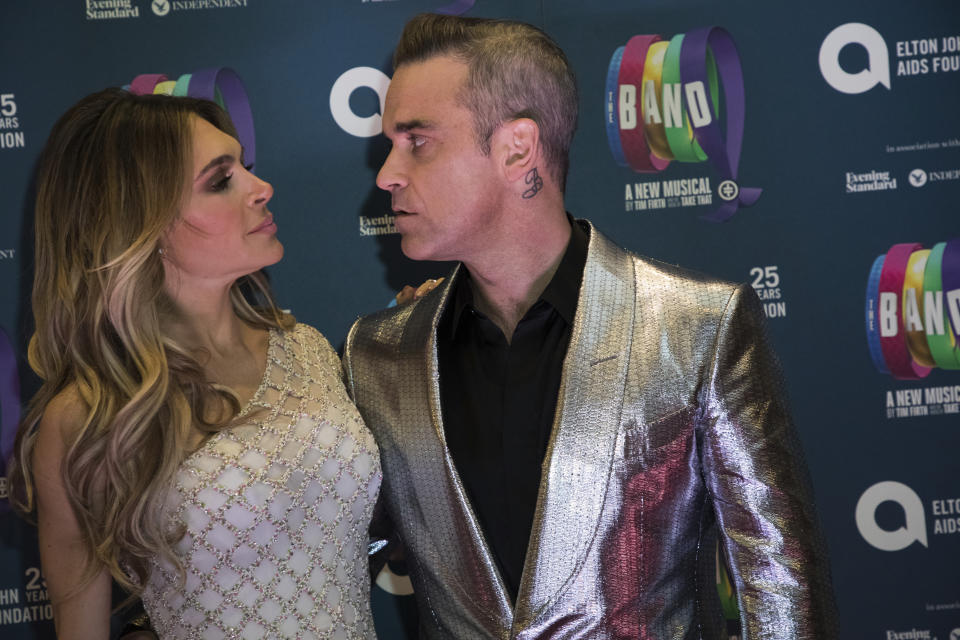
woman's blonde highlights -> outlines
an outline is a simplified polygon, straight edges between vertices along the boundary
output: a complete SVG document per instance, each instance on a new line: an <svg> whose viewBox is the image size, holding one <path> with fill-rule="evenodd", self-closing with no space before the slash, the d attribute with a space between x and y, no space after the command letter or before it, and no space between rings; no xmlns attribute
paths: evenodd
<svg viewBox="0 0 960 640"><path fill-rule="evenodd" d="M41 161L36 208L35 274L32 299L35 328L27 353L30 364L44 382L31 402L17 438L11 471L11 501L22 512L30 515L37 506L31 468L37 425L47 405L59 394L72 389L86 411L68 443L60 473L89 552L88 580L103 566L132 595L139 594L157 555L177 566L171 546L183 532L171 529L162 508L196 429L210 434L225 427L240 408L233 393L211 383L189 351L164 332L164 320L173 309L163 290L164 270L160 248L164 233L177 219L191 152L191 118L201 117L231 135L236 135L227 115L210 101L162 96L135 96L116 88L88 96L64 115L53 128ZM254 327L286 329L294 320L276 308L265 276L257 271L234 284L230 295L236 314Z"/></svg>

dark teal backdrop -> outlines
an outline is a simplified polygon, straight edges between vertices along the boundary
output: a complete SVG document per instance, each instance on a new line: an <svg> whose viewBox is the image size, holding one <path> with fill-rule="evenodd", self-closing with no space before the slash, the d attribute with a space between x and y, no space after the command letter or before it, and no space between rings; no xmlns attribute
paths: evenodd
<svg viewBox="0 0 960 640"><path fill-rule="evenodd" d="M11 339L18 376L0 362L0 386L20 383L23 402L37 386L23 358L30 328L33 178L38 154L54 120L82 96L104 87L124 85L141 72L177 75L205 67L230 66L246 83L257 131L257 172L277 188L272 204L287 257L270 271L281 303L339 345L354 318L384 305L401 285L441 274L440 265L413 263L401 257L397 235L389 235L389 201L372 183L387 150L378 129L379 94L392 71L388 59L405 19L418 12L444 7L470 15L522 19L543 27L566 50L579 77L581 113L568 188L568 208L632 250L753 285L768 307L769 325L784 365L830 548L844 638L960 638L960 485L958 481L960 371L937 367L922 379L900 380L876 370L868 348L864 294L873 261L897 243L916 242L927 248L960 235L957 213L960 188L960 10L953 1L811 1L803 3L603 0L483 0L446 3L441 0L108 0L0 3L0 326ZM723 27L737 47L744 88L744 128L736 184L763 189L759 199L721 224L703 219L725 202L715 155L703 163L673 163L659 173L639 173L616 162L607 138L610 115L615 137L629 120L630 97L621 98L621 76L607 96L607 75L613 53L636 35L656 34L665 40L709 26ZM33 535L0 501L0 637L13 639L54 637ZM383 637L404 637L393 597L378 589L373 597ZM721 70L720 121L726 122L734 91ZM1 398L6 439L17 408L8 391ZM705 198L684 199L678 190L706 186ZM401 592L405 581L395 578L390 589Z"/></svg>

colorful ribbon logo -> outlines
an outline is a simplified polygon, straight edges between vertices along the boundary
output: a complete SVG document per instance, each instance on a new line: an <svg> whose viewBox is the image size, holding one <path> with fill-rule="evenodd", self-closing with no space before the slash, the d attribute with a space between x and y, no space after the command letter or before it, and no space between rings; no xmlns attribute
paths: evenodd
<svg viewBox="0 0 960 640"><path fill-rule="evenodd" d="M935 244L930 250L917 243L894 244L887 253L876 258L870 272L867 283L865 316L868 346L872 361L879 372L889 374L898 379L918 379L926 377L933 368L960 369L960 238Z"/></svg>
<svg viewBox="0 0 960 640"><path fill-rule="evenodd" d="M474 6L476 0L454 0L454 1L435 10L438 14L459 16L465 13Z"/></svg>
<svg viewBox="0 0 960 640"><path fill-rule="evenodd" d="M640 173L662 172L673 160L688 163L709 162L720 176L719 196L725 203L703 218L715 222L727 221L742 206L754 205L762 192L760 188L740 187L736 182L744 128L745 95L739 55L729 32L719 27L707 27L676 35L667 42L658 35L637 35L615 51L608 66L605 113L608 144L616 163ZM720 113L725 113L725 126L721 126ZM721 106L721 85L724 102Z"/></svg>
<svg viewBox="0 0 960 640"><path fill-rule="evenodd" d="M20 418L20 386L15 352L6 332L0 327L0 482L6 483L6 465L12 453ZM0 499L0 514L8 508L8 502Z"/></svg>
<svg viewBox="0 0 960 640"><path fill-rule="evenodd" d="M244 150L244 160L250 171L254 171L256 155L255 133L252 112L244 85L238 74L232 69L224 67L203 69L190 74L184 74L175 80L170 80L165 74L142 74L135 77L131 83L124 88L137 95L158 94L201 98L215 101L228 112L237 130L239 140Z"/></svg>

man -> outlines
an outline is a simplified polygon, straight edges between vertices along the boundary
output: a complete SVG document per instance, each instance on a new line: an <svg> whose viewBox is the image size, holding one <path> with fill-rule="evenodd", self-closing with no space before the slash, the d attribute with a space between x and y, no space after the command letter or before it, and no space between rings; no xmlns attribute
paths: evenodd
<svg viewBox="0 0 960 640"><path fill-rule="evenodd" d="M394 56L395 73L384 105L383 131L394 145L376 180L390 194L404 253L415 260L456 260L461 263L438 288L418 301L358 320L346 341L345 365L355 401L380 445L385 481L380 498L406 549L425 638L714 638L723 633L712 572L716 530L730 564L746 638L827 638L835 636L829 572L777 365L766 343L758 300L748 287L730 285L627 253L584 221L571 222L564 210L563 191L577 104L573 75L561 50L539 30L519 23L425 15L408 22Z"/></svg>

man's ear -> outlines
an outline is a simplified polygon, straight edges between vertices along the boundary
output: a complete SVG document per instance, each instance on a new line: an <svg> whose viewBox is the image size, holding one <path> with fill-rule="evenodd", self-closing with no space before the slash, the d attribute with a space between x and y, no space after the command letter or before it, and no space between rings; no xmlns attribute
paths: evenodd
<svg viewBox="0 0 960 640"><path fill-rule="evenodd" d="M541 152L539 134L539 126L530 118L519 118L502 124L495 133L494 148L501 153L503 170L508 181L513 182L523 179L530 170L541 164Z"/></svg>

